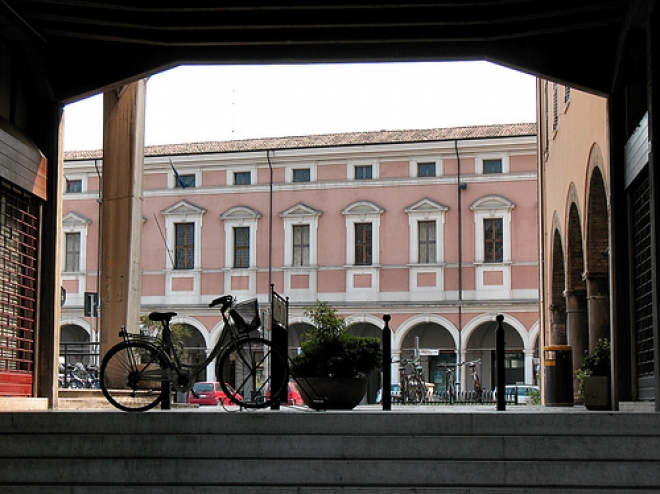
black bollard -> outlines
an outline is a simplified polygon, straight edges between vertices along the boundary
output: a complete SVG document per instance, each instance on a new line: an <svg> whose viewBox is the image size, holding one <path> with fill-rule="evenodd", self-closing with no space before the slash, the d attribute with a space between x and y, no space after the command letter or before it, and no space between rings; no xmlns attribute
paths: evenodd
<svg viewBox="0 0 660 494"><path fill-rule="evenodd" d="M391 317L388 313L382 316L385 323L383 330L382 337L383 363L383 372L382 395L381 399L383 410L391 410L391 335L392 333L389 324Z"/></svg>
<svg viewBox="0 0 660 494"><path fill-rule="evenodd" d="M500 314L495 317L498 323L496 331L496 348L497 370L497 411L506 411L506 393L505 356L505 332L502 324L504 319L503 315Z"/></svg>

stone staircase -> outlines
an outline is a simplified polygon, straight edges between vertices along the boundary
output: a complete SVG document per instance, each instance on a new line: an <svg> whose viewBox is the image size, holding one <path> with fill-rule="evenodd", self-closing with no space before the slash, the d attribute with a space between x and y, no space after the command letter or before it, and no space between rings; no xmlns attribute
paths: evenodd
<svg viewBox="0 0 660 494"><path fill-rule="evenodd" d="M474 407L473 411L461 411L447 407L396 408L391 413L368 407L346 412L313 412L291 409L248 412L201 409L155 410L141 415L105 410L0 413L0 493L135 493L146 494L168 492L197 493L374 493L545 493L564 492L584 494L644 492L660 492L660 413L593 412L520 406L497 412L491 407Z"/></svg>

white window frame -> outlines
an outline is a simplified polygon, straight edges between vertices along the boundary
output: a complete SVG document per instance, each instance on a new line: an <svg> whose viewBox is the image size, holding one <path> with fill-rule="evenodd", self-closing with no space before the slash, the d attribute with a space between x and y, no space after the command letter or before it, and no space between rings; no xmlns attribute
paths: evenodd
<svg viewBox="0 0 660 494"><path fill-rule="evenodd" d="M372 266L377 266L380 262L380 219L384 209L372 202L368 201L358 201L345 208L341 213L345 215L346 223L347 242L346 249L346 264L349 266L355 266L355 224L360 223L372 223Z"/></svg>
<svg viewBox="0 0 660 494"><path fill-rule="evenodd" d="M227 185L232 186L236 185L235 180L235 173L250 172L251 178L251 185L257 184L257 170L256 166L251 166L249 167L233 167L227 168L227 174L226 181Z"/></svg>
<svg viewBox="0 0 660 494"><path fill-rule="evenodd" d="M202 261L201 257L202 233L202 218L206 210L187 201L182 200L160 212L165 218L165 234L167 242L167 250L165 263L166 283L165 293L167 297L176 297L179 303L197 303L197 298L200 294L201 286L201 271ZM193 269L175 269L175 263L176 229L175 225L181 223L193 223L194 237L194 264ZM190 292L172 291L173 280L177 278L190 278L193 277L193 288Z"/></svg>
<svg viewBox="0 0 660 494"><path fill-rule="evenodd" d="M176 177L173 170L170 168L168 175L168 189L177 189L182 191L198 189L202 186L202 174L200 170L177 169L177 173L181 176L182 175L195 175L195 186L190 188L182 189L184 188L177 187L177 182Z"/></svg>
<svg viewBox="0 0 660 494"><path fill-rule="evenodd" d="M370 201L357 201L342 210L346 223L346 277L347 295L358 300L367 300L379 292L380 248L380 230L381 216L384 212L383 208ZM372 265L355 265L355 225L359 223L372 223ZM354 275L367 274L371 276L372 283L370 288L357 288L354 284Z"/></svg>
<svg viewBox="0 0 660 494"><path fill-rule="evenodd" d="M300 184L311 183L317 181L317 163L299 163L298 164L287 166L285 169L285 182L289 183ZM293 178L294 170L299 170L302 169L310 169L310 182L294 182Z"/></svg>
<svg viewBox="0 0 660 494"><path fill-rule="evenodd" d="M88 189L87 176L83 174L78 175L77 173L72 175L66 174L66 178L63 182L63 193L69 196L74 196L86 193ZM81 180L81 192L68 192L67 180L70 181L76 181Z"/></svg>
<svg viewBox="0 0 660 494"><path fill-rule="evenodd" d="M78 281L78 292L67 292L67 303L73 306L83 305L83 295L86 288L87 264L87 240L88 230L91 220L76 212L73 211L66 214L62 219L62 231L63 239L61 247L62 262L61 271L61 276L63 281ZM65 272L66 246L66 242L64 236L68 233L78 233L80 236L80 253L78 271Z"/></svg>
<svg viewBox="0 0 660 494"><path fill-rule="evenodd" d="M425 179L430 179L437 178L443 176L443 162L441 158L437 157L427 157L409 161L409 173L410 177L418 177L418 165L420 164L433 163L434 161L436 168L436 172L435 177L419 177Z"/></svg>
<svg viewBox="0 0 660 494"><path fill-rule="evenodd" d="M283 219L284 227L284 292L295 294L296 300L309 301L315 301L317 290L318 254L318 227L321 211L307 204L301 202L283 211L279 215ZM293 227L298 225L308 225L310 238L309 255L309 266L293 266ZM309 279L308 289L292 289L292 277L297 275L307 275Z"/></svg>
<svg viewBox="0 0 660 494"><path fill-rule="evenodd" d="M446 212L449 208L428 198L425 198L404 209L409 218L409 281L411 289L411 294L427 292L437 292L439 297L444 298L444 253ZM436 221L436 263L419 264L419 247L418 242L420 221ZM436 277L436 286L430 287L419 287L417 281L420 273L434 273Z"/></svg>
<svg viewBox="0 0 660 494"><path fill-rule="evenodd" d="M512 248L511 230L512 212L515 207L514 203L504 197L495 195L490 195L481 198L474 202L470 207L474 214L475 228L475 258L476 290L477 288L476 299L493 298L509 298L511 291L511 264ZM503 259L502 263L494 262L485 262L484 233L484 219L503 219ZM483 281L486 272L502 272L502 285L486 285Z"/></svg>
<svg viewBox="0 0 660 494"><path fill-rule="evenodd" d="M495 153L491 154L479 155L475 156L475 168L476 166L475 174L480 175L485 175L489 176L506 174L510 172L510 156L506 153ZM484 164L484 160L494 160L499 158L502 162L502 172L495 174L487 173L489 174L484 174L483 168Z"/></svg>
<svg viewBox="0 0 660 494"><path fill-rule="evenodd" d="M87 235L89 224L91 224L91 220L76 212L72 211L63 217L62 224L63 235L71 233L78 233L80 236L80 248L79 265L77 271L64 272L66 255L66 241L62 241L62 273L70 275L77 274L86 272L87 242Z"/></svg>
<svg viewBox="0 0 660 494"><path fill-rule="evenodd" d="M238 296L250 296L256 292L257 250L257 238L258 224L261 214L255 210L247 206L238 206L228 209L219 216L224 223L225 239L225 293L231 293ZM246 268L234 268L234 227L249 227L249 233L250 250L249 255L249 266ZM231 289L231 280L232 276L245 276L249 278L248 289L244 290Z"/></svg>
<svg viewBox="0 0 660 494"><path fill-rule="evenodd" d="M348 163L347 170L347 180L376 180L380 178L379 173L379 162L376 160L372 160L368 161L352 161ZM357 166L358 167L362 167L364 166L371 166L372 170L372 175L371 179L357 179L355 176Z"/></svg>
<svg viewBox="0 0 660 494"><path fill-rule="evenodd" d="M322 212L306 204L301 202L279 214L283 220L284 226L284 266L301 268L316 267L317 263L318 247L317 241L318 233L318 220ZM293 227L297 225L309 225L310 229L310 241L309 266L293 266Z"/></svg>

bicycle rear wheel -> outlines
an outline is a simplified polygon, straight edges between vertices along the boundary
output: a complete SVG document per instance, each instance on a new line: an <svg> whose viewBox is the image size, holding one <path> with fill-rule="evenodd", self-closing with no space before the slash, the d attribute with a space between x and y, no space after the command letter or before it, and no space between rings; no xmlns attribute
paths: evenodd
<svg viewBox="0 0 660 494"><path fill-rule="evenodd" d="M246 408L264 408L270 406L286 385L286 379L279 379L274 381L271 369L276 366L283 370L287 364L285 356L273 346L271 342L262 338L246 338L231 344L218 358L216 366L216 374L223 390L227 396L233 403Z"/></svg>
<svg viewBox="0 0 660 494"><path fill-rule="evenodd" d="M107 353L103 359L100 371L100 386L105 397L114 406L122 411L137 412L146 411L157 405L161 400L163 387L169 388L169 381L166 374L167 365L162 354L156 347L144 342L125 342L114 346Z"/></svg>

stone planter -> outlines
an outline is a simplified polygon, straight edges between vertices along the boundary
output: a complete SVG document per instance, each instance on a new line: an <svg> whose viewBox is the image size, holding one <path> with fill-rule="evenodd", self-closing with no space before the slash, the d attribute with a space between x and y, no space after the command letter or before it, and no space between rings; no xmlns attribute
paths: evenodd
<svg viewBox="0 0 660 494"><path fill-rule="evenodd" d="M361 377L359 378L300 378L296 379L299 386L299 390L306 405L315 410L348 410L352 409L360 403L366 393L368 385L368 377Z"/></svg>
<svg viewBox="0 0 660 494"><path fill-rule="evenodd" d="M584 381L584 403L587 409L592 410L611 410L610 399L610 376L585 376Z"/></svg>

